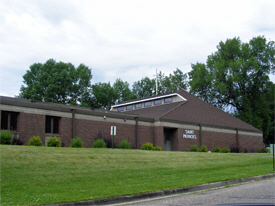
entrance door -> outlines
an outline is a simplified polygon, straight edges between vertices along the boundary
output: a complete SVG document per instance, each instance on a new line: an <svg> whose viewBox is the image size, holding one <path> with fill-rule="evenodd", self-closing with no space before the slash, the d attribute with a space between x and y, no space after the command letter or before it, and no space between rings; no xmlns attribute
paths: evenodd
<svg viewBox="0 0 275 206"><path fill-rule="evenodd" d="M171 135L171 133L169 129L164 129L164 150L166 151L170 151L172 150L171 143L171 138L172 140Z"/></svg>

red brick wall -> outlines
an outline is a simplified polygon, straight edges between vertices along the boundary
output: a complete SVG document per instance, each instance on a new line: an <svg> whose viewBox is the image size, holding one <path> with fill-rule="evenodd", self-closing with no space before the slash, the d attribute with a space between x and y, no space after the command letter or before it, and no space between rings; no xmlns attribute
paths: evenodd
<svg viewBox="0 0 275 206"><path fill-rule="evenodd" d="M62 143L63 146L65 147L69 147L71 142L72 136L72 118L61 117L59 124L59 132Z"/></svg>
<svg viewBox="0 0 275 206"><path fill-rule="evenodd" d="M258 149L263 147L263 138L261 137L255 136L241 135L239 134L238 136L239 140L240 148L242 152L257 152L257 148Z"/></svg>
<svg viewBox="0 0 275 206"><path fill-rule="evenodd" d="M80 137L84 142L84 146L87 147L92 147L94 139L96 139L101 135L111 140L112 137L110 133L111 129L111 126L116 126L116 136L114 136L115 147L117 147L119 143L122 139L125 139L132 143L132 148L136 148L136 125L125 124L121 123L113 123L101 121L95 121L79 119L76 119L76 136ZM138 144L139 142L139 148L141 148L142 144L143 144L148 141L153 142L153 130L151 127L147 126L143 126L139 125L138 128L138 135L139 139Z"/></svg>
<svg viewBox="0 0 275 206"><path fill-rule="evenodd" d="M154 136L153 136L154 138L152 142L151 142L152 144L153 142L154 146L159 146L163 149L161 150L164 150L164 128L160 126L156 127L154 127Z"/></svg>
<svg viewBox="0 0 275 206"><path fill-rule="evenodd" d="M218 132L202 131L202 144L206 145L208 150L208 151L212 151L215 147L219 147L221 148L226 147L230 148L230 145L235 144L236 144L236 134L222 133Z"/></svg>
<svg viewBox="0 0 275 206"><path fill-rule="evenodd" d="M17 120L18 121L17 130L19 132L20 136L20 140L24 142L25 145L27 145L30 138L35 135L36 136L40 136L43 144L44 146L45 140L45 116L43 115L36 114L20 113Z"/></svg>
<svg viewBox="0 0 275 206"><path fill-rule="evenodd" d="M154 141L154 128L149 126L143 126L139 125L138 128L138 149L141 149L142 145L147 142L149 142L153 143ZM136 149L136 146L135 147Z"/></svg>
<svg viewBox="0 0 275 206"><path fill-rule="evenodd" d="M198 149L200 146L199 132L198 130L194 130L194 134L196 135L196 139L191 139L183 138L183 134L186 134L185 130L188 129L188 128L184 129L178 129L177 136L175 143L175 147L177 151L189 151L191 145L197 145Z"/></svg>
<svg viewBox="0 0 275 206"><path fill-rule="evenodd" d="M127 122L113 123L102 120L103 121L96 121L80 119L75 119L75 127L76 137L82 138L85 147L92 147L93 141L99 137L99 135L103 136L111 140L110 130L111 126L117 126L117 133L115 137L115 146L116 148L120 140L125 139L132 143L132 147L136 149L136 125L127 124ZM20 135L20 139L27 145L30 138L35 135L41 137L43 144L45 144L45 115L23 113L19 113L17 129ZM227 133L206 131L202 130L202 144L205 144L210 152L216 146L221 148L226 147L230 147L230 145L236 144L236 134L231 134ZM138 136L139 138L138 145L139 150L144 143L149 142L159 146L164 150L164 128L160 126L157 127L138 125ZM172 144L172 150L177 151L189 151L191 145L195 145L200 146L200 139L199 130L194 130L194 134L196 135L197 139L187 139L183 138L183 134L185 134L185 129L177 129L173 131ZM263 137L244 135L239 135L239 142L242 150L245 151L251 152L263 147ZM72 118L61 117L59 127L59 131L63 146L69 147L72 136Z"/></svg>
<svg viewBox="0 0 275 206"><path fill-rule="evenodd" d="M219 132L203 131L202 129L202 144L206 145L208 150L208 151L212 151L214 147L219 147L221 148L226 147L230 148L230 146L236 144L236 134L225 133ZM194 134L198 137L194 140L195 139L187 139L183 138L183 134L185 134L185 129L178 129L176 134L172 141L172 150L177 151L189 151L191 145L197 145L198 149L200 146L200 137L199 130L194 130ZM239 133L239 142L242 151L255 152L258 150L256 149L263 147L263 141L262 137L253 136L245 135L240 135Z"/></svg>

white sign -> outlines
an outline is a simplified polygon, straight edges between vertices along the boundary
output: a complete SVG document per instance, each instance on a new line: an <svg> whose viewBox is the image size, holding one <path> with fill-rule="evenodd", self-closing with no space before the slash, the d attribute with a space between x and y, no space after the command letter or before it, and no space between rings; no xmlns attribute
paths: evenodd
<svg viewBox="0 0 275 206"><path fill-rule="evenodd" d="M116 126L111 126L111 135L116 135Z"/></svg>
<svg viewBox="0 0 275 206"><path fill-rule="evenodd" d="M196 135L194 134L194 130L185 130L185 134L183 134L183 138L192 139L196 139Z"/></svg>

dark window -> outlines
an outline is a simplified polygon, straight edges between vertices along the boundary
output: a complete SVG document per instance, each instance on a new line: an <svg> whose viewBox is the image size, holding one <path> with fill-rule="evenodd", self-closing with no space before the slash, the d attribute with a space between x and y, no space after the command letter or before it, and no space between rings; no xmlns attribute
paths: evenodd
<svg viewBox="0 0 275 206"><path fill-rule="evenodd" d="M46 122L45 129L45 133L51 133L51 119L53 119L49 116L46 116Z"/></svg>
<svg viewBox="0 0 275 206"><path fill-rule="evenodd" d="M151 106L151 101L148 101L144 103L144 105L145 107L150 106Z"/></svg>
<svg viewBox="0 0 275 206"><path fill-rule="evenodd" d="M1 129L10 130L17 130L17 121L18 113L14 112L2 111L1 114Z"/></svg>
<svg viewBox="0 0 275 206"><path fill-rule="evenodd" d="M124 107L122 106L120 107L119 108L118 106L117 111L124 111Z"/></svg>
<svg viewBox="0 0 275 206"><path fill-rule="evenodd" d="M59 133L59 119L61 118L57 117L53 117L53 133Z"/></svg>
<svg viewBox="0 0 275 206"><path fill-rule="evenodd" d="M167 103L172 102L172 97L169 97L164 99L164 103Z"/></svg>
<svg viewBox="0 0 275 206"><path fill-rule="evenodd" d="M128 105L127 107L126 105L126 110L132 110L133 109L133 105Z"/></svg>
<svg viewBox="0 0 275 206"><path fill-rule="evenodd" d="M140 103L139 103L135 104L135 106L136 110L137 108L141 108L142 106L142 104Z"/></svg>
<svg viewBox="0 0 275 206"><path fill-rule="evenodd" d="M58 134L59 132L59 123L60 117L48 116L46 116L45 127L45 133L54 133Z"/></svg>
<svg viewBox="0 0 275 206"><path fill-rule="evenodd" d="M154 105L158 105L162 103L162 101L163 100L159 99L154 101Z"/></svg>
<svg viewBox="0 0 275 206"><path fill-rule="evenodd" d="M8 112L2 111L1 116L1 129L8 130Z"/></svg>

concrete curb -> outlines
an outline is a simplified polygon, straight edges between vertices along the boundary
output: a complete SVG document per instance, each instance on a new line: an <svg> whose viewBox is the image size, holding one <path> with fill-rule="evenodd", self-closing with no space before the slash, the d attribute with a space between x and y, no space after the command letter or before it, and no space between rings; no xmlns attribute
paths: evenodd
<svg viewBox="0 0 275 206"><path fill-rule="evenodd" d="M123 203L154 198L167 196L192 192L209 189L226 186L227 185L231 185L248 182L253 181L261 180L275 177L275 173L271 173L273 174L270 174L259 176L245 178L230 180L218 182L211 183L200 185L174 189L154 192L144 193L133 195L131 195L115 197L99 199L83 201L67 203L62 203L51 205L46 205L49 206L73 206L86 205L84 206L91 205L103 205L114 204Z"/></svg>

